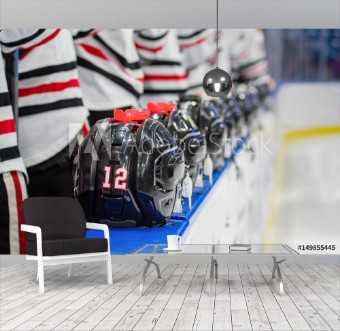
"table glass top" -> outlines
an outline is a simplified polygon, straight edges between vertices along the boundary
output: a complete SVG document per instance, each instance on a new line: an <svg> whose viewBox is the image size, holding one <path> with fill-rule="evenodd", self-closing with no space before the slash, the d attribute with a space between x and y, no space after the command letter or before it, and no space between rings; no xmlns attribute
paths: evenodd
<svg viewBox="0 0 340 331"><path fill-rule="evenodd" d="M263 245L259 244L251 245L251 249L246 251L230 251L230 244L184 244L180 246L178 250L174 251L167 251L167 244L146 244L135 251L131 254L148 254L146 255L155 254L192 254L203 255L207 254L211 255L230 254L234 255L247 254L283 254L281 255L299 254L288 246L279 244L267 245Z"/></svg>

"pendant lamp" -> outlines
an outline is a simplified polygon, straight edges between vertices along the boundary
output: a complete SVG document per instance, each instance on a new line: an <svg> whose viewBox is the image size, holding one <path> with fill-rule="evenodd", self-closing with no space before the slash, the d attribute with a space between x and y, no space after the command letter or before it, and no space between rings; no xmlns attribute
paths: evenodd
<svg viewBox="0 0 340 331"><path fill-rule="evenodd" d="M218 34L219 27L218 20L218 0L216 0L217 17L216 40L216 50L217 66L215 69L211 70L204 76L203 83L203 87L206 94L211 97L224 97L228 95L231 89L232 85L232 81L230 76L227 72L223 70L218 67L218 50L219 52L218 39L219 39Z"/></svg>

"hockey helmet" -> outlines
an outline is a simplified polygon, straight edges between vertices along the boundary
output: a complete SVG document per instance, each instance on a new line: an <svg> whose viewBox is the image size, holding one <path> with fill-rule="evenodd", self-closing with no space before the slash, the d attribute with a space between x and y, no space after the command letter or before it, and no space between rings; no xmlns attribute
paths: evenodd
<svg viewBox="0 0 340 331"><path fill-rule="evenodd" d="M250 85L240 84L237 88L235 95L236 95L236 99L242 112L243 112L246 123L249 125L250 120L252 115L258 108L260 100L259 99L259 93L255 86Z"/></svg>
<svg viewBox="0 0 340 331"><path fill-rule="evenodd" d="M157 226L165 224L169 219L172 213L177 195L180 191L185 169L183 152L177 147L176 143L166 128L158 121L149 118L150 113L146 111L134 110L114 110L114 118L99 121L91 128L90 132L81 144L79 148L78 156L75 161L76 165L75 182L75 196L81 202L89 219L114 227Z"/></svg>
<svg viewBox="0 0 340 331"><path fill-rule="evenodd" d="M233 126L231 131L230 138L244 138L248 133L247 127L245 121L245 117L240 107L237 99L235 95L235 92L231 93L224 99L230 112L231 112L231 119L229 119L233 121Z"/></svg>
<svg viewBox="0 0 340 331"><path fill-rule="evenodd" d="M150 117L157 118L162 121L176 141L179 147L183 150L185 159L186 166L193 183L194 184L198 175L203 175L203 162L206 156L207 152L205 136L199 131L197 126L186 110L177 108L176 104L168 103L148 103L147 108L150 112Z"/></svg>
<svg viewBox="0 0 340 331"><path fill-rule="evenodd" d="M223 164L224 147L226 139L226 128L216 107L210 100L202 100L199 96L191 95L184 95L180 97L179 103L179 107L186 108L188 113L195 121L199 129L205 136L207 144L207 150L213 162L213 169L215 170Z"/></svg>

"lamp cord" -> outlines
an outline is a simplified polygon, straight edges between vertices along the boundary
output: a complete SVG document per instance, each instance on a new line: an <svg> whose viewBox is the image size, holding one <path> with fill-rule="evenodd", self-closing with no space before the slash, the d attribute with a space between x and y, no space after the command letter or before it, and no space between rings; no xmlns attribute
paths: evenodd
<svg viewBox="0 0 340 331"><path fill-rule="evenodd" d="M220 1L216 0L216 20L217 24L216 33L216 53L217 69L218 67L218 60L219 54L218 56L219 50L218 52L219 48L219 31L218 33L219 25L219 17L218 13L219 9L218 4L219 6L219 2Z"/></svg>

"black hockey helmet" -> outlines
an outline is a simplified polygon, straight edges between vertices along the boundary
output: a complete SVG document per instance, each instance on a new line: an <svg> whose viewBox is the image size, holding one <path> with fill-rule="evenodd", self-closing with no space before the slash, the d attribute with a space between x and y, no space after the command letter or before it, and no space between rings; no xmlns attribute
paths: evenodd
<svg viewBox="0 0 340 331"><path fill-rule="evenodd" d="M203 162L207 154L207 150L205 136L199 131L197 126L186 110L178 108L176 104L170 103L148 103L147 108L150 112L150 117L155 118L162 121L176 141L179 147L183 150L185 158L185 162L191 179L194 185L198 174L203 176Z"/></svg>
<svg viewBox="0 0 340 331"><path fill-rule="evenodd" d="M241 109L237 98L235 94L235 92L231 93L225 98L224 99L227 105L228 109L231 114L230 119L233 123L232 129L230 132L230 138L244 138L247 134L248 133L247 128L245 121L245 116Z"/></svg>
<svg viewBox="0 0 340 331"><path fill-rule="evenodd" d="M216 98L212 100L211 100L221 117L226 127L227 133L227 138L232 138L235 133L235 120L233 112L231 108L229 107L227 98L221 99L223 98Z"/></svg>
<svg viewBox="0 0 340 331"><path fill-rule="evenodd" d="M236 99L238 103L240 108L244 115L246 123L248 124L251 119L251 115L258 109L260 102L259 93L258 89L254 86L251 85L239 84L235 92Z"/></svg>
<svg viewBox="0 0 340 331"><path fill-rule="evenodd" d="M178 148L175 141L165 127L158 121L149 119L149 111L131 110L114 110L114 118L106 119L99 121L91 128L90 132L81 144L79 148L78 156L75 161L75 196L82 204L89 220L107 224L112 227L122 227L163 225L168 221L172 213L179 190L180 191L185 169L183 152Z"/></svg>
<svg viewBox="0 0 340 331"><path fill-rule="evenodd" d="M199 129L205 136L207 144L207 150L213 162L213 168L214 170L223 164L224 147L226 138L226 128L218 111L213 103L207 99L202 101L201 97L194 95L181 95L179 101L179 107L186 110L191 117L193 118Z"/></svg>

